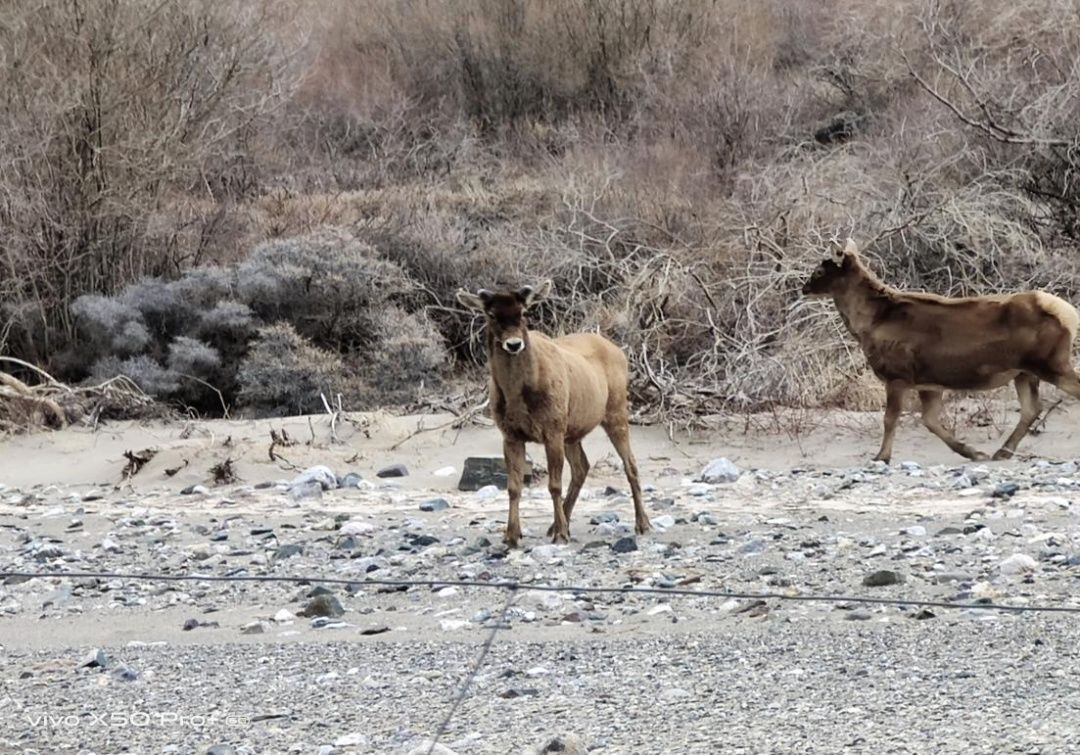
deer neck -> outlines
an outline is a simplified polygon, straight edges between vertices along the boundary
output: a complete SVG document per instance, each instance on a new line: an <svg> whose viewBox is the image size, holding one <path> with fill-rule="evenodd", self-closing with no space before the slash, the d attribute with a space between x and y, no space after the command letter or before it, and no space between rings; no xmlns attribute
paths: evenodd
<svg viewBox="0 0 1080 755"><path fill-rule="evenodd" d="M849 283L845 288L833 294L833 298L838 311L849 332L861 341L869 336L875 322L882 303L889 295L889 290L885 285L868 275L861 275Z"/></svg>

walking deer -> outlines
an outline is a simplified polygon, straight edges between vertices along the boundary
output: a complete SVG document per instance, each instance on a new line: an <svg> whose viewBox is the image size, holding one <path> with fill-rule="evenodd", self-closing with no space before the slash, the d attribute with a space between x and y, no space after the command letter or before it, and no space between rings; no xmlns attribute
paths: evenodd
<svg viewBox="0 0 1080 755"><path fill-rule="evenodd" d="M642 534L651 528L643 505L637 466L629 443L628 360L616 345L599 335L586 332L554 338L529 330L526 313L550 294L550 280L535 288L528 286L515 290L466 292L463 288L456 294L460 304L486 317L486 347L490 370L490 409L501 433L508 478L509 513L504 541L515 547L521 540L519 508L524 476L526 442L544 443L555 520L547 532L554 542L568 542L570 517L590 467L581 440L600 424L620 457L633 497L637 533ZM564 502L561 495L564 459L570 461L571 477Z"/></svg>
<svg viewBox="0 0 1080 755"><path fill-rule="evenodd" d="M817 267L802 289L805 295L832 298L848 330L857 339L873 372L887 388L883 440L876 459L890 461L896 425L908 390L918 390L924 426L957 453L975 461L989 458L983 453L958 440L941 422L943 390L984 391L1014 383L1021 407L1020 421L993 458L1009 459L1040 413L1039 381L1048 381L1073 397L1080 398L1080 380L1071 363L1072 344L1080 321L1076 308L1060 298L1040 291L958 298L948 298L929 293L901 291L880 281L862 262L855 243L849 239L844 250L838 248Z"/></svg>

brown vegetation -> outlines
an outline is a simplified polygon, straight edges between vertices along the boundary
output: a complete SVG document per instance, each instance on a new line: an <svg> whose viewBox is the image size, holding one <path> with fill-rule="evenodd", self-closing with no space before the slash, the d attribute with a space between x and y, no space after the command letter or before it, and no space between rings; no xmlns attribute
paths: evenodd
<svg viewBox="0 0 1080 755"><path fill-rule="evenodd" d="M638 535L651 528L643 504L637 466L630 446L627 359L619 347L595 333L574 334L553 339L529 330L526 313L547 298L552 284L547 280L541 287L493 292L482 289L475 295L461 289L456 297L464 307L485 316L487 358L490 366L490 404L493 417L502 434L508 482L509 513L504 541L514 547L521 539L519 508L526 464L525 442L543 443L555 519L548 531L554 542L569 542L569 520L590 467L581 441L598 426L602 426L621 459L632 493ZM562 500L562 474L565 461L570 463L571 479L566 495Z"/></svg>
<svg viewBox="0 0 1080 755"><path fill-rule="evenodd" d="M944 390L986 391L1014 383L1021 407L1020 421L993 459L1009 459L1041 411L1039 381L1046 380L1075 398L1080 398L1080 380L1071 362L1072 347L1080 321L1080 315L1071 304L1044 291L956 298L926 293L900 291L883 283L863 265L854 242L849 238L844 249L838 248L818 266L803 288L804 295L831 298L848 330L857 339L871 369L887 388L883 441L876 459L888 462L892 457L893 438L907 392L918 390L924 425L957 453L976 461L990 458L957 439L941 422Z"/></svg>
<svg viewBox="0 0 1080 755"><path fill-rule="evenodd" d="M639 419L675 419L727 409L838 404L866 409L881 399L865 386L864 358L843 338L836 314L799 298L799 286L829 240L859 230L870 258L889 270L897 285L965 295L1034 288L1075 301L1080 293L1080 192L1073 179L1080 161L1080 25L1071 0L1005 2L843 0L739 2L735 0L468 0L453 2L166 0L14 0L0 11L0 349L71 382L90 377L78 352L81 294L117 295L147 275L172 281L197 264L238 265L261 245L338 230L391 266L405 294L380 302L385 320L412 317L406 344L378 338L378 317L327 344L312 341L301 311L271 313L328 354L319 362L359 370L349 353L363 350L390 366L404 353L426 353L404 383L430 388L436 350L458 371L482 358L482 339L453 297L460 284L509 283L549 274L556 285L539 323L553 331L601 330L626 349ZM207 351L187 340L177 349L148 324L150 351L106 364L166 384L171 350L190 361ZM420 396L382 394L396 383L377 367L353 391L366 403L416 402ZM170 395L205 411L220 411L220 400L188 379ZM208 369L199 376L231 400L241 389ZM226 368L246 354L215 345ZM308 395L284 403L308 406Z"/></svg>

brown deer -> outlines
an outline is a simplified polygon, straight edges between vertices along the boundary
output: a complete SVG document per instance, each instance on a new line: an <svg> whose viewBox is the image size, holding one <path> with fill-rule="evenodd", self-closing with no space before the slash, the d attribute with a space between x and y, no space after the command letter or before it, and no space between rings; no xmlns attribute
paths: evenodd
<svg viewBox="0 0 1080 755"><path fill-rule="evenodd" d="M987 460L987 455L956 439L941 423L943 390L984 391L1014 383L1021 407L1019 423L993 458L997 460L1010 458L1040 412L1039 383L1041 379L1080 399L1080 380L1071 363L1071 348L1080 320L1077 310L1065 300L1041 291L959 298L948 298L929 293L901 291L885 284L863 265L854 242L849 239L844 250L838 248L818 266L803 287L803 295L832 298L848 330L856 337L871 369L887 388L883 440L876 460L890 461L896 425L908 390L917 389L921 403L923 424L957 453L973 460Z"/></svg>
<svg viewBox="0 0 1080 755"><path fill-rule="evenodd" d="M638 535L651 529L643 504L637 466L629 444L628 361L618 346L597 334L584 333L552 338L528 329L526 313L550 294L551 282L546 280L541 286L499 291L480 290L475 294L459 289L457 299L465 307L486 316L486 347L490 370L490 408L502 435L508 478L509 513L504 542L516 547L521 537L519 510L524 474L526 441L545 444L549 486L555 519L548 531L554 542L568 542L570 516L590 467L581 440L600 424L621 458L632 493ZM564 459L570 461L571 477L565 500L561 501Z"/></svg>

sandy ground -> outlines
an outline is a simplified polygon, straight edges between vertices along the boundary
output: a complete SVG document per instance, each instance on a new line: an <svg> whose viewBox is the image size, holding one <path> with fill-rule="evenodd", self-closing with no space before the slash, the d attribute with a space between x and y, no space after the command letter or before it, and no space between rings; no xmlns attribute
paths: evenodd
<svg viewBox="0 0 1080 755"><path fill-rule="evenodd" d="M594 468L573 519L570 548L542 553L551 506L543 483L529 490L523 505L526 547L492 559L460 555L478 535L496 545L505 519L505 493L489 499L455 490L465 457L500 453L500 437L493 427L450 428L451 416L356 415L332 431L327 417L161 424L113 423L93 432L79 428L0 440L0 569L25 563L26 542L53 539L74 555L49 563L52 568L224 573L240 559L245 570L363 578L355 568L385 554L387 576L441 579L503 577L611 586L668 574L705 588L857 593L866 568L906 566L926 576L889 590L890 595L952 600L958 591L932 576L944 569L968 570L967 596L1067 605L1074 597L1072 571L1033 584L997 576L998 563L1016 549L1011 532L1039 559L1049 533L1058 533L1061 558L1071 557L1080 534L1069 481L1039 484L1033 458L1059 462L1080 458L1075 406L1053 411L1044 432L1024 442L1025 459L992 465L983 489L955 490L951 479L970 467L908 417L897 436L894 471L909 459L913 470L863 483L860 474L880 442L878 413L802 413L729 420L717 430L690 434L636 426L632 437L653 519L670 512L679 523L639 539L643 550L626 556L605 555L619 533L588 525L591 517L614 511L631 522L630 499L604 490L627 488L611 447L599 431L585 441ZM1069 616L945 616L933 622L898 622L912 613L898 608L857 617L857 606L770 604L770 614L757 621L703 599L639 600L594 607L586 600L550 603L533 594L535 618L516 613L445 741L455 753L520 752L562 732L582 737L581 752L1067 752L1080 741L1075 726L1080 690L1054 670L1080 671L1075 620ZM437 725L503 598L499 593L350 592L343 630L316 628L304 619L274 623L277 610L298 611L311 585L73 585L50 580L0 587L0 600L20 607L0 615L0 649L5 662L0 704L0 751L169 752L309 752L408 752ZM158 702L171 710L238 687L250 690L228 701L251 729L165 721L151 730L86 727L87 705L132 705L186 687L185 702ZM331 491L319 501L292 501L279 490L253 486L287 480L314 463L361 474L373 487ZM964 525L979 507L997 538L982 552L963 539L917 549L904 529L916 523L930 533ZM141 672L130 685L71 671L88 651L99 647ZM361 559L332 560L337 536L324 520L369 522L376 530ZM691 488L706 461L722 456L760 474L697 496ZM991 410L992 425L962 429L965 440L991 451L1016 417L1011 406ZM53 709L79 719L79 726L43 731L26 716ZM994 486L1014 474L1028 481L1006 509L989 496ZM440 544L392 557L403 532L433 534ZM124 452L153 448L157 453L134 477L123 481ZM290 541L304 544L303 556L278 563L257 558ZM751 544L786 539L773 560L744 558ZM927 660L919 678L893 684L887 680L920 654ZM209 469L230 458L240 480L215 487ZM269 459L270 429L286 431L296 443ZM1045 641L1063 653L1026 664L1016 662ZM207 550L208 532L228 528L230 552ZM928 732L919 711L930 688L938 689L927 709L944 727ZM420 514L416 504L437 495L451 502L447 511ZM409 476L382 482L374 472L400 462ZM247 533L257 526L275 530L272 547ZM573 607L608 618L560 620ZM697 511L710 511L718 528L694 526ZM970 726L952 730L947 722L951 715L969 715ZM268 621L269 632L245 635L240 627ZM1034 703L1012 709L1026 684ZM1024 734L990 735L994 726L1010 726ZM206 494L179 495L191 485L206 485ZM215 625L183 630L192 617ZM101 548L111 537L121 541L113 554ZM312 673L301 694L292 682ZM447 631L447 619L469 625Z"/></svg>
<svg viewBox="0 0 1080 755"><path fill-rule="evenodd" d="M433 472L451 465L460 473L465 457L501 454L501 437L494 427L451 428L452 415L399 416L366 413L338 423L335 443L327 415L272 420L210 421L179 423L112 422L95 432L80 428L0 439L0 484L27 490L39 485L78 487L114 486L121 483L125 452L153 448L158 453L127 485L130 492L177 491L188 485L211 482L209 468L231 458L241 480L251 483L293 477L290 466L301 469L323 463L337 470L356 470L369 479L379 467L404 462L411 474L399 482L407 488L446 492L456 489L458 476L438 477ZM881 438L879 412L788 412L771 415L726 418L717 429L688 432L654 425L633 427L632 443L644 478L655 477L669 467L693 475L710 459L723 456L744 468L771 469L849 467L862 465L876 453ZM1080 457L1080 408L1070 403L1053 410L1042 433L1026 438L1019 449L1024 458L1065 459ZM911 459L925 466L936 464L956 465L964 461L923 429L914 415L905 416L897 435L894 462ZM988 427L966 426L957 434L980 449L993 452L1016 420L1016 407L1009 403L991 407ZM585 439L585 449L593 465L589 482L617 483L621 478L615 453L599 429ZM269 461L270 429L285 430L297 445L276 449L289 463ZM543 447L529 445L530 458L543 464ZM985 408L981 405L954 412L959 418Z"/></svg>

